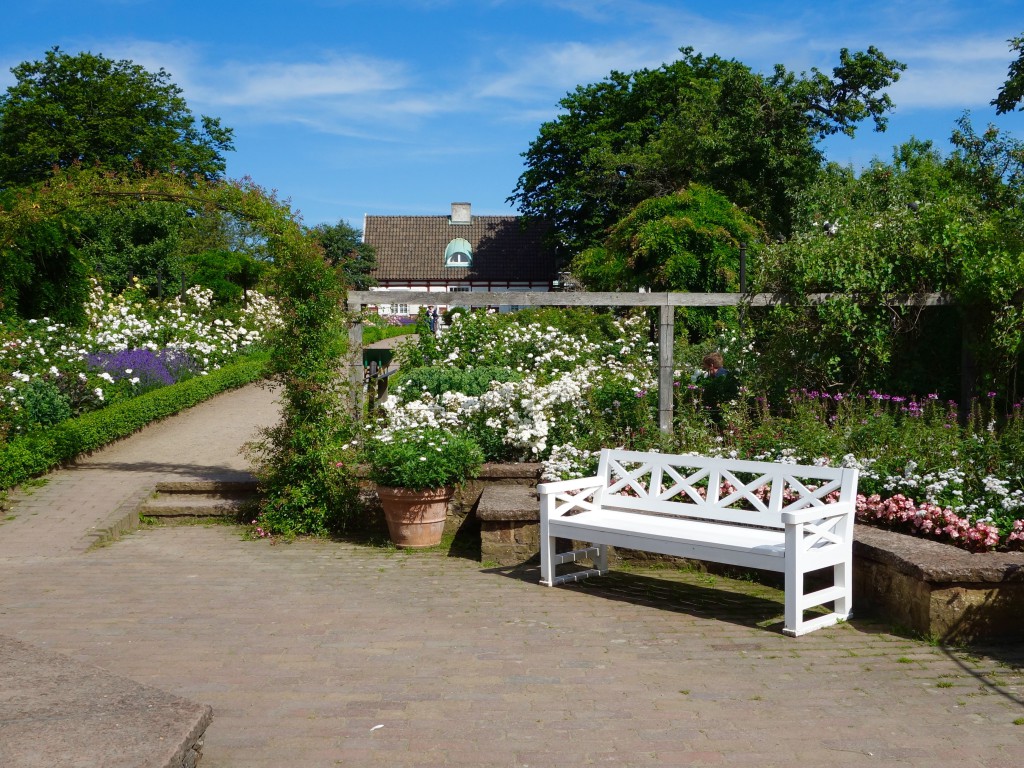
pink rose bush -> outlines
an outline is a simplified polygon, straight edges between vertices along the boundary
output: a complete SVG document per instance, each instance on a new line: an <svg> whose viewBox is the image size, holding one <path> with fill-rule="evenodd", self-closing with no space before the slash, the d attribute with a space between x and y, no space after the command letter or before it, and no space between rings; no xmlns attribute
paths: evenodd
<svg viewBox="0 0 1024 768"><path fill-rule="evenodd" d="M858 494L857 507L857 519L862 522L892 530L920 536L955 545L973 552L984 552L993 550L999 543L999 530L995 525L982 520L970 521L957 515L948 509L929 503L919 505L912 499L900 494L884 499L877 494L869 496ZM1017 520L1013 531L1008 538L1008 546L1020 548L1024 543L1024 521Z"/></svg>

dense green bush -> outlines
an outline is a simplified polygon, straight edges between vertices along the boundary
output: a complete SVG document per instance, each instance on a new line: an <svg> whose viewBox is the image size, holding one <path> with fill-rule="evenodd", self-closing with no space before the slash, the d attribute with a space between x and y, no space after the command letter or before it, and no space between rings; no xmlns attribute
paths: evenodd
<svg viewBox="0 0 1024 768"><path fill-rule="evenodd" d="M488 365L470 369L466 369L438 366L427 366L406 370L400 370L394 383L402 394L401 399L408 401L414 399L427 392L438 398L446 392L459 392L471 396L479 396L488 390L492 382L522 381L523 375L506 367Z"/></svg>
<svg viewBox="0 0 1024 768"><path fill-rule="evenodd" d="M472 437L464 432L453 432L435 427L419 426L377 434L365 443L365 459L369 465L370 479L379 485L415 490L426 490L458 485L477 474L484 458L482 451Z"/></svg>
<svg viewBox="0 0 1024 768"><path fill-rule="evenodd" d="M246 253L220 249L206 251L189 257L187 261L192 283L208 288L213 291L214 300L220 304L236 304L242 301L244 291L254 289L266 266Z"/></svg>

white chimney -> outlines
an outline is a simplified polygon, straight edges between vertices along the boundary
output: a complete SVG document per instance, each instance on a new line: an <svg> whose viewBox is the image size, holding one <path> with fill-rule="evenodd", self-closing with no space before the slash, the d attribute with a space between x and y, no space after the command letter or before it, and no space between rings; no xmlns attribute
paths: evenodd
<svg viewBox="0 0 1024 768"><path fill-rule="evenodd" d="M455 225L469 225L471 222L471 203L467 202L453 202L451 205L451 211L450 224Z"/></svg>

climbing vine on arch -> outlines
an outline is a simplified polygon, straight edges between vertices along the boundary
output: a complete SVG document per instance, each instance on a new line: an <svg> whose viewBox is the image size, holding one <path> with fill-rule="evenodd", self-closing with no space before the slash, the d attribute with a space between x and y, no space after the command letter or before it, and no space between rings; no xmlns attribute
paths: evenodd
<svg viewBox="0 0 1024 768"><path fill-rule="evenodd" d="M227 214L247 223L264 239L265 252L272 263L272 287L284 321L271 340L272 351L268 374L280 387L282 418L251 449L264 493L260 516L265 528L286 533L324 533L344 526L344 510L352 508L355 484L336 469L334 452L352 426L343 407L345 382L341 361L347 349L347 334L342 308L346 291L339 271L328 264L315 240L307 236L297 216L283 203L249 179L235 181L209 180L168 173L122 175L88 169L60 171L41 184L7 191L0 201L0 258L6 268L9 264L32 276L21 247L29 230L48 224L58 228L75 226L73 212L156 200L184 206L193 218ZM87 285L81 263L64 266Z"/></svg>

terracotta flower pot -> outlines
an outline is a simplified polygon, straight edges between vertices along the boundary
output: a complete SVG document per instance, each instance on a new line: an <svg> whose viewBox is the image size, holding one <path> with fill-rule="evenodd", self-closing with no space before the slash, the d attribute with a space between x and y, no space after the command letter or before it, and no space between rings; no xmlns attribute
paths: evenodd
<svg viewBox="0 0 1024 768"><path fill-rule="evenodd" d="M447 516L447 506L454 493L454 487L420 490L412 490L398 487L378 486L377 490L387 523L391 539L396 546L408 548L424 548L438 545L441 541Z"/></svg>

